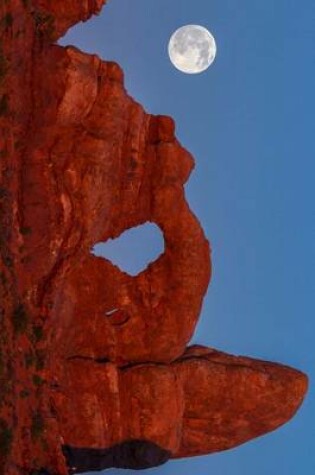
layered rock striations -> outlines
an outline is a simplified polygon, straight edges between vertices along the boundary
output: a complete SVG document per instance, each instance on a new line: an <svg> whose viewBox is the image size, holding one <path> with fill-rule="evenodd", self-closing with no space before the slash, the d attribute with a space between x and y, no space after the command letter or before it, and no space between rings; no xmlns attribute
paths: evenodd
<svg viewBox="0 0 315 475"><path fill-rule="evenodd" d="M122 71L118 65L81 52L73 47L63 48L54 43L72 25L97 13L105 0L7 0L1 3L0 88L0 223L1 227L0 400L0 473L10 475L65 474L111 467L146 468L166 462L170 458L187 457L228 449L276 428L292 417L301 403L307 387L307 377L298 371L278 364L229 355L204 347L187 347L195 328L211 273L209 243L185 199L184 186L193 168L193 158L176 140L173 120L168 117L150 115L125 92ZM156 223L163 231L166 252L136 277L129 276L107 260L92 255L90 250L98 242L117 237L127 229L148 221Z"/></svg>

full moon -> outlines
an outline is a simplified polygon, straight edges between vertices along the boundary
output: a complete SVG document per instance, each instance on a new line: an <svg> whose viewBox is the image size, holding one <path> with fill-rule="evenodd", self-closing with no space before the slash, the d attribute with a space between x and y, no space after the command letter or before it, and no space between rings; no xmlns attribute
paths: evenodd
<svg viewBox="0 0 315 475"><path fill-rule="evenodd" d="M186 25L176 30L171 37L169 42L168 49L169 56L171 61L176 68L181 71L188 74L196 74L205 71L213 62L215 58L217 49L215 40L211 33L204 27L197 25Z"/></svg>

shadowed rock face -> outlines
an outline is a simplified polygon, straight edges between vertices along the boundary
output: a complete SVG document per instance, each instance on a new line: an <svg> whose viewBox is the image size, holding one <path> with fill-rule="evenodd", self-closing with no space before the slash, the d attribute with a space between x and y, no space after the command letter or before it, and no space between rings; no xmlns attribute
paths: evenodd
<svg viewBox="0 0 315 475"><path fill-rule="evenodd" d="M168 117L150 115L125 92L122 71L118 65L81 52L73 47L64 48L52 43L72 25L98 11L105 2L101 0L37 0L29 1L9 0L0 4L1 18L6 18L0 55L1 90L0 139L1 162L0 175L1 266L0 373L0 475L44 474L65 475L73 471L95 470L112 466L143 468L164 463L167 459L205 454L230 448L275 429L293 416L301 403L307 388L307 378L301 372L281 365L233 356L200 346L185 348L193 334L211 274L210 247L199 223L185 200L184 186L193 168L193 158L176 140L174 121ZM123 273L109 261L92 255L90 251L95 243L119 236L123 231L148 221L155 223L164 234L165 252L135 278Z"/></svg>
<svg viewBox="0 0 315 475"><path fill-rule="evenodd" d="M81 473L90 470L103 470L109 468L127 468L137 470L151 468L163 464L169 460L171 453L159 447L155 444L147 441L135 440L130 440L107 449L75 448L67 446L63 446L63 451L70 467L70 473Z"/></svg>

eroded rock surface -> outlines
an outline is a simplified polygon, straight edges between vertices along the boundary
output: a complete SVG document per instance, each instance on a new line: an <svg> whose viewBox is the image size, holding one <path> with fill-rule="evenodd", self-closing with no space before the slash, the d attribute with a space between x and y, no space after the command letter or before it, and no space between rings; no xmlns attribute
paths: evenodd
<svg viewBox="0 0 315 475"><path fill-rule="evenodd" d="M134 440L150 441L169 452L173 458L205 454L233 447L276 428L284 423L294 414L304 395L306 382L303 374L284 366L243 357L235 357L209 348L191 347L178 359L168 364L146 363L119 367L112 363L101 363L79 359L68 362L63 387L65 391L55 399L65 440L70 447L100 449L117 446L125 441Z"/></svg>
<svg viewBox="0 0 315 475"><path fill-rule="evenodd" d="M148 468L174 458L205 454L230 448L274 429L292 417L301 403L307 387L307 378L301 372L281 365L228 355L203 347L186 347L194 331L211 274L210 249L201 227L185 200L184 187L194 165L192 157L176 139L174 121L168 117L150 115L125 92L122 71L118 65L81 52L73 47L63 48L53 43L72 25L97 13L105 2L101 0L8 0L0 4L1 18L0 79L1 83L0 122L1 287L0 342L0 473L11 475L50 473L56 475L110 467ZM124 230L148 221L156 223L163 231L166 252L135 278L125 274L110 262L91 254L91 248L98 242L119 236Z"/></svg>

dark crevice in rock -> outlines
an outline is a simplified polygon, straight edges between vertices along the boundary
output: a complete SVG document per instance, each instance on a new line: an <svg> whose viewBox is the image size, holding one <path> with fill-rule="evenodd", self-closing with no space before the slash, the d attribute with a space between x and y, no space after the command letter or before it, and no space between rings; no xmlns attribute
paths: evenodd
<svg viewBox="0 0 315 475"><path fill-rule="evenodd" d="M96 358L88 356L80 355L74 355L67 358L66 359L67 361L80 360L86 360L103 364L110 363L112 362L107 358L106 357Z"/></svg>
<svg viewBox="0 0 315 475"><path fill-rule="evenodd" d="M68 465L70 474L85 472L89 470L95 471L113 468L122 468L138 470L154 467L164 464L170 459L171 453L155 444L145 440L130 440L106 449L78 448L65 445L62 449Z"/></svg>
<svg viewBox="0 0 315 475"><path fill-rule="evenodd" d="M132 362L119 366L119 369L122 371L128 370L134 368L143 366L147 367L158 366L168 366L164 363L162 362L158 362L147 361L143 362Z"/></svg>
<svg viewBox="0 0 315 475"><path fill-rule="evenodd" d="M96 362L102 364L111 363L111 361L107 358L97 358L93 360Z"/></svg>

